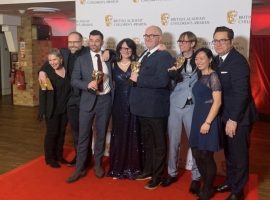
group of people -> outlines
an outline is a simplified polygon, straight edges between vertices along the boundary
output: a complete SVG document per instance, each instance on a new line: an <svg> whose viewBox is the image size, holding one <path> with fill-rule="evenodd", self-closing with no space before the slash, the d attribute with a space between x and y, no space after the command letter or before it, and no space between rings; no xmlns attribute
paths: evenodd
<svg viewBox="0 0 270 200"><path fill-rule="evenodd" d="M103 43L103 34L97 30L91 31L89 37L89 47L83 47L81 33L73 32L68 35L68 49L52 49L48 55L48 63L44 64L39 73L39 82L45 82L48 77L52 83L53 90L40 90L40 117L45 117L47 128L44 145L46 163L52 167L61 167L58 163L75 164L75 171L66 181L71 184L86 175L91 161L92 127L95 126L96 132L94 146L94 168L96 177L101 178L106 174L102 162L104 152L106 135L110 116L112 116L112 126L108 175L116 179L124 179L149 180L144 187L148 189L154 189L161 185L166 187L178 180L178 163L180 142L183 124L188 138L193 157L192 178L189 191L198 196L200 200L210 199L217 192L231 191L228 200L244 199L244 187L248 179L248 154L250 134L252 125L256 118L256 112L251 93L249 78L249 66L247 61L233 46L234 33L232 29L222 26L215 29L213 36L213 42L214 48L218 55L214 57L210 49L204 47L196 50L197 38L195 34L189 31L182 33L179 38L178 42L181 54L176 59L171 56L161 44L162 40L162 30L157 26L150 26L145 29L144 37L146 49L140 57L136 55L136 45L133 40L126 38L120 41L117 46L115 52L101 51ZM226 162L226 178L224 184L214 187L213 183L216 175L216 166L213 154L224 147ZM76 152L76 158L68 163L63 157L64 132L67 122L71 124ZM141 66L139 70L131 70L134 63ZM167 176L164 175L167 160Z"/></svg>

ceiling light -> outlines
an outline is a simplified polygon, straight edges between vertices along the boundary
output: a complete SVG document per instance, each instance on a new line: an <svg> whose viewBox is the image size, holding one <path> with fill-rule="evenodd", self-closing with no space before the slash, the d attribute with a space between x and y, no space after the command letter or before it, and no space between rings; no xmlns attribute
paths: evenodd
<svg viewBox="0 0 270 200"><path fill-rule="evenodd" d="M34 12L57 12L61 10L57 8L45 7L31 7L26 10L32 10Z"/></svg>

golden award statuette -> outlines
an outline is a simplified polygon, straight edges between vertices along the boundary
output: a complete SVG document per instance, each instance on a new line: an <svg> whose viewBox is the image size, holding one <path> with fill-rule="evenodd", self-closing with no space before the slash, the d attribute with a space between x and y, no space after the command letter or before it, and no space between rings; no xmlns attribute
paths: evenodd
<svg viewBox="0 0 270 200"><path fill-rule="evenodd" d="M49 78L46 78L46 82L44 83L40 83L41 90L53 90L53 87Z"/></svg>
<svg viewBox="0 0 270 200"><path fill-rule="evenodd" d="M92 79L96 81L97 83L97 85L100 81L101 79L102 81L104 73L100 71L96 70L93 70L92 75Z"/></svg>
<svg viewBox="0 0 270 200"><path fill-rule="evenodd" d="M131 71L137 73L141 70L140 69L141 63L137 61L133 61L132 63L131 61Z"/></svg>
<svg viewBox="0 0 270 200"><path fill-rule="evenodd" d="M181 56L179 57L177 57L176 60L175 65L176 69L178 69L183 65L185 61L185 57Z"/></svg>

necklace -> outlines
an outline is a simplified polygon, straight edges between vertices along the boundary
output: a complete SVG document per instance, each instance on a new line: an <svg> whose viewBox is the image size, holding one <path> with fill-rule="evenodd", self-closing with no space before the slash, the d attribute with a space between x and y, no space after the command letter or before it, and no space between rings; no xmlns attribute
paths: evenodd
<svg viewBox="0 0 270 200"><path fill-rule="evenodd" d="M130 65L130 61L129 61L125 63L124 64L121 60L120 63L123 67L126 67Z"/></svg>

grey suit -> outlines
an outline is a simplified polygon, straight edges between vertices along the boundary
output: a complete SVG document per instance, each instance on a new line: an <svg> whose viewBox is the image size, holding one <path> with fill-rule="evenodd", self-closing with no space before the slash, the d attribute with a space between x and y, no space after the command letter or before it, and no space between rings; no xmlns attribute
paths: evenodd
<svg viewBox="0 0 270 200"><path fill-rule="evenodd" d="M92 81L91 75L94 68L91 56L89 51L84 54L78 57L75 63L71 81L72 86L79 88L82 91L81 96L80 106L79 121L79 138L77 151L76 170L80 171L84 170L85 165L84 164L86 160L89 146L89 140L91 144L92 134L91 129L94 121L94 117L96 117L96 130L97 130L94 150L95 166L101 166L102 157L104 153L104 150L106 134L108 124L111 111L112 97L112 92L108 92L110 93L103 95L97 95L95 91L87 88L88 83ZM111 65L108 63L106 63L108 70L107 78L109 79L109 85L112 91Z"/></svg>
<svg viewBox="0 0 270 200"><path fill-rule="evenodd" d="M187 136L189 138L191 127L192 118L194 106L194 104L190 105L186 105L187 99L191 97L194 103L194 99L192 93L192 88L197 80L197 72L195 69L192 73L187 73L184 68L181 72L182 81L177 83L170 96L170 113L168 121L169 150L168 159L168 174L172 177L176 177L178 174L178 168L179 148L181 140L182 128L182 124L184 125ZM200 178L200 174L198 170L194 159L193 158L192 175L192 180L197 180Z"/></svg>

